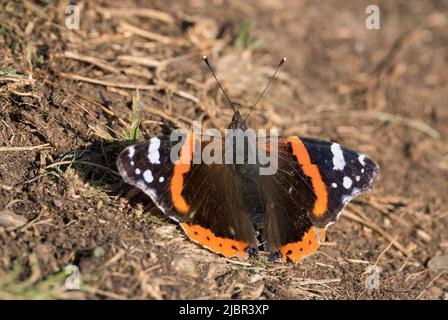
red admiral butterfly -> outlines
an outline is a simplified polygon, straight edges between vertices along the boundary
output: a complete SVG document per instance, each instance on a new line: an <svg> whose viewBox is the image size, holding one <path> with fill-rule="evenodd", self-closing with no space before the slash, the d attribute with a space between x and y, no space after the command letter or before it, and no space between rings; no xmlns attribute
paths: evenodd
<svg viewBox="0 0 448 320"><path fill-rule="evenodd" d="M194 163L193 152L203 150L207 143L188 133L180 148L179 159L173 162L170 155L177 141L172 141L168 136L158 137L127 147L117 158L117 167L124 181L143 190L167 216L178 222L190 239L208 249L227 257L256 255L259 249L269 252L272 260L297 261L313 253L325 239L325 228L335 222L345 205L355 196L369 191L372 183L378 174L378 167L372 160L361 154L331 142L294 136L279 139L277 151L278 169L274 175L259 175L258 164L216 164ZM245 130L247 117L243 119L223 90L234 111L229 128ZM257 140L258 147L269 149L269 143ZM276 73L274 73L263 93L268 87ZM205 61L216 78L205 56ZM285 60L281 60L276 72Z"/></svg>

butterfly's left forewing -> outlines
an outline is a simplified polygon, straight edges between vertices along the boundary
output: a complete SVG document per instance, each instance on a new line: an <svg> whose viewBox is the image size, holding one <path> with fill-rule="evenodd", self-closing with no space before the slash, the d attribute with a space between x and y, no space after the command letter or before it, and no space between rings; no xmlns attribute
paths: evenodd
<svg viewBox="0 0 448 320"><path fill-rule="evenodd" d="M145 192L162 211L175 221L181 220L182 216L179 212L173 209L170 188L171 190L171 181L174 171L174 165L170 158L170 152L175 143L169 140L168 137L154 137L149 140L137 143L128 147L121 152L117 159L117 167L120 174L125 182L138 188Z"/></svg>
<svg viewBox="0 0 448 320"><path fill-rule="evenodd" d="M257 251L255 233L243 199L244 191L244 186L239 177L230 166L219 164L194 163L193 155L195 151L201 152L204 146L201 141L188 134L183 143L172 142L167 138L154 138L126 148L119 156L117 160L117 166L120 174L126 182L143 190L165 214L179 223L186 234L191 240L214 252L227 256L246 256ZM173 151L177 143L180 147L178 151ZM179 158L171 159L177 153Z"/></svg>

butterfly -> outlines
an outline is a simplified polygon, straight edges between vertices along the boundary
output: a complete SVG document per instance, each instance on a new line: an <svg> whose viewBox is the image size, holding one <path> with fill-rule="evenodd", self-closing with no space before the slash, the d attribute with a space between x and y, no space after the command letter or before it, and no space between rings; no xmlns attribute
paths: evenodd
<svg viewBox="0 0 448 320"><path fill-rule="evenodd" d="M125 182L138 188L148 195L161 211L179 224L189 239L210 250L226 257L240 256L245 257L257 255L260 250L268 252L270 259L277 261L298 261L316 251L325 240L326 228L337 220L344 207L353 197L371 190L372 184L379 173L378 165L365 155L342 146L338 143L294 136L277 138L273 149L269 139L265 138L249 142L245 141L240 148L261 150L277 160L277 170L272 174L260 174L262 165L258 162L250 163L246 152L241 163L208 163L194 161L194 156L210 147L211 140L205 141L196 135L187 132L178 141L167 135L153 138L128 147L117 157L117 168ZM246 120L233 105L216 76L206 57L205 61L234 111L229 128L247 132ZM226 143L215 136L212 143L219 148L213 152L225 154ZM263 94L284 62L283 58L265 89ZM229 146L237 147L234 140Z"/></svg>

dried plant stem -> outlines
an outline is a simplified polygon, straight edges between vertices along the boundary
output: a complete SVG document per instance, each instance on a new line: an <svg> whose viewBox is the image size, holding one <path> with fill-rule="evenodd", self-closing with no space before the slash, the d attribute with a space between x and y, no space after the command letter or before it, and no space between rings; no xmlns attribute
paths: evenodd
<svg viewBox="0 0 448 320"><path fill-rule="evenodd" d="M145 85L126 83L113 82L109 81L95 79L78 75L65 73L61 72L63 73L59 73L60 76L66 78L73 80L82 81L94 84L105 86L115 87L127 89L152 90L154 90L159 89L159 87L154 85Z"/></svg>
<svg viewBox="0 0 448 320"><path fill-rule="evenodd" d="M32 151L42 149L47 149L51 148L50 144L48 143L40 145L27 147L0 147L0 152L15 152L28 151Z"/></svg>

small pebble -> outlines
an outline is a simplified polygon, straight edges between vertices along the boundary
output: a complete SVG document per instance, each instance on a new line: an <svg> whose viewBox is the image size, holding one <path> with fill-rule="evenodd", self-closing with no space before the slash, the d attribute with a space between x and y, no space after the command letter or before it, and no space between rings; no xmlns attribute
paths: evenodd
<svg viewBox="0 0 448 320"><path fill-rule="evenodd" d="M426 242L430 242L432 238L431 237L429 234L424 231L420 229L418 229L416 233L418 238L419 237L422 240Z"/></svg>
<svg viewBox="0 0 448 320"><path fill-rule="evenodd" d="M14 228L12 229L18 228L26 224L28 221L24 216L18 215L12 211L8 210L1 210L0 213L0 226L7 228Z"/></svg>

